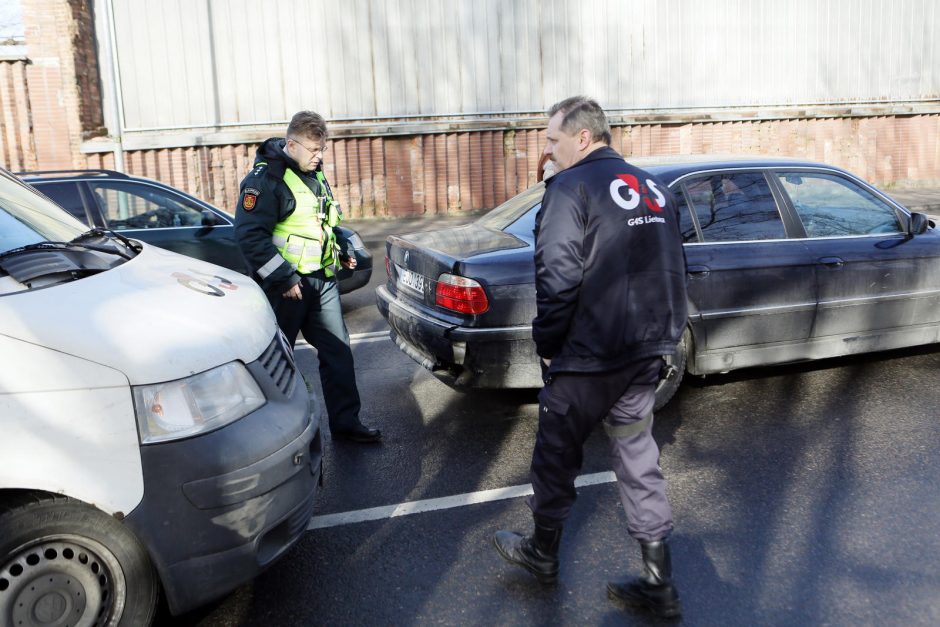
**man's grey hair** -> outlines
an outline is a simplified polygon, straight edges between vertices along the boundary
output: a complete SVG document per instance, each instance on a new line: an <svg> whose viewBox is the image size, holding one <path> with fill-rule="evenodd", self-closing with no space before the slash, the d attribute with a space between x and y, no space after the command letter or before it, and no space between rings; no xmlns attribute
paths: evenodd
<svg viewBox="0 0 940 627"><path fill-rule="evenodd" d="M325 141L328 137L328 132L326 123L323 117L316 112L308 111L300 111L293 116L289 124L287 131L287 137L306 137Z"/></svg>
<svg viewBox="0 0 940 627"><path fill-rule="evenodd" d="M561 101L553 105L547 113L550 118L560 112L564 115L560 127L562 131L569 135L573 135L583 129L588 129L591 133L592 141L600 141L608 145L611 145L611 134L609 124L605 112L595 100L584 96L574 96Z"/></svg>

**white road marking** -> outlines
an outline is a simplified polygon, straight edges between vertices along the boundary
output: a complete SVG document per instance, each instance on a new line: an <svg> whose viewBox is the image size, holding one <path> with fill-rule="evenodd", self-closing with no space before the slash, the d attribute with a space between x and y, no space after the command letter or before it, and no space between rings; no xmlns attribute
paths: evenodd
<svg viewBox="0 0 940 627"><path fill-rule="evenodd" d="M379 331L377 332L371 332L352 334L350 336L350 345L390 340L390 331ZM314 348L302 338L299 337L295 344L295 350Z"/></svg>
<svg viewBox="0 0 940 627"><path fill-rule="evenodd" d="M534 493L531 484L525 484L451 496L403 503L313 517L308 524L308 530L318 529L421 513L526 496ZM582 487L615 482L616 478L612 471L579 476L575 482L575 487Z"/></svg>

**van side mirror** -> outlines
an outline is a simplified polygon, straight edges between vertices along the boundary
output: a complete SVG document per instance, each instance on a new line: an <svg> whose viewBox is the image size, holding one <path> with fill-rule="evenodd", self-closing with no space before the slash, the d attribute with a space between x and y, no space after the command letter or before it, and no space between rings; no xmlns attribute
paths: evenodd
<svg viewBox="0 0 940 627"><path fill-rule="evenodd" d="M908 235L913 236L922 234L927 231L929 224L929 220L928 216L922 213L915 212L911 214L908 229Z"/></svg>

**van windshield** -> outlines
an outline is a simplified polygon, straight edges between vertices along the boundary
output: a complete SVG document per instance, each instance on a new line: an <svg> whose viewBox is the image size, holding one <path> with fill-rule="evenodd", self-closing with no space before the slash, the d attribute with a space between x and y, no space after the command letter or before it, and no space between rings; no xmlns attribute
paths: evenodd
<svg viewBox="0 0 940 627"><path fill-rule="evenodd" d="M70 241L85 231L87 227L50 201L3 171L0 175L0 253L24 246L44 241Z"/></svg>

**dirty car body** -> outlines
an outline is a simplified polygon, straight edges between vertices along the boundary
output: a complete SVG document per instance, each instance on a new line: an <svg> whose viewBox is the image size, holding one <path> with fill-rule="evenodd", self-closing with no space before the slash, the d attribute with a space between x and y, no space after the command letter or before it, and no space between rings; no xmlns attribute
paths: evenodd
<svg viewBox="0 0 940 627"><path fill-rule="evenodd" d="M683 372L702 375L750 367L817 359L940 342L940 232L926 216L912 213L882 192L842 169L808 161L764 158L724 159L688 157L633 161L666 181L678 201L688 272L689 321L676 356L668 360L656 399L661 407L675 391ZM538 183L471 224L450 229L389 237L386 243L388 282L377 290L377 304L400 348L451 386L473 388L539 387L542 383L530 327L535 314L533 226L545 187Z"/></svg>

